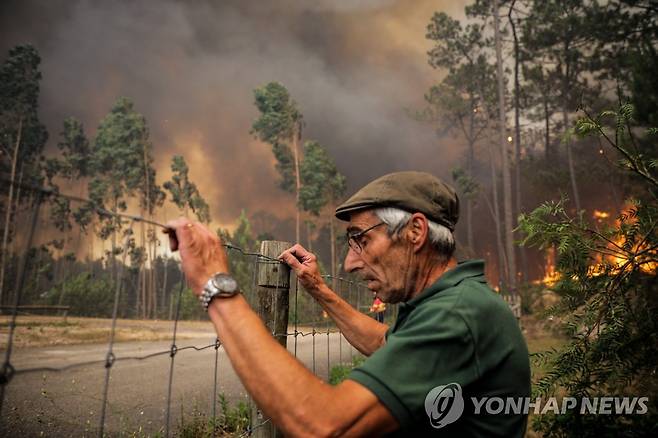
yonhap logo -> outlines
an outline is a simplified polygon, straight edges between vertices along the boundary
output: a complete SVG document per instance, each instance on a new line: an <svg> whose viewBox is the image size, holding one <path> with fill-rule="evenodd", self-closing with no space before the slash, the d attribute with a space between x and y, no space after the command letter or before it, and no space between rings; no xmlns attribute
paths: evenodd
<svg viewBox="0 0 658 438"><path fill-rule="evenodd" d="M438 386L429 391L425 400L425 409L430 421L432 427L438 429L454 422L462 415L464 408L464 400L462 396L462 391L461 386L457 383L451 383L446 385Z"/></svg>

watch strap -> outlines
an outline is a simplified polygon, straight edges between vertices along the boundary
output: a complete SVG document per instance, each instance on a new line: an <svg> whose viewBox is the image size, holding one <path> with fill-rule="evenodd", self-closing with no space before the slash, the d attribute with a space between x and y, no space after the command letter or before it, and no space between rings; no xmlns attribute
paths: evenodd
<svg viewBox="0 0 658 438"><path fill-rule="evenodd" d="M240 293L235 279L226 273L216 273L207 282L199 298L202 307L207 311L210 302L215 298L225 298L232 297ZM228 285L227 289L217 285Z"/></svg>

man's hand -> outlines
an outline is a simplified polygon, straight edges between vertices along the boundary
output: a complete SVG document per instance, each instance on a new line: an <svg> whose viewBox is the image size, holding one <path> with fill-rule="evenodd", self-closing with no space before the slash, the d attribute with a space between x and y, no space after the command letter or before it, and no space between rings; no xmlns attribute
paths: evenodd
<svg viewBox="0 0 658 438"><path fill-rule="evenodd" d="M318 290L324 282L319 272L317 261L317 257L298 244L296 244L278 256L279 259L284 262L292 268L304 288L311 294Z"/></svg>
<svg viewBox="0 0 658 438"><path fill-rule="evenodd" d="M228 259L219 237L203 225L185 218L180 218L167 223L166 232L169 236L171 251L180 251L183 271L188 283L195 294L199 295L210 277L218 272L229 273Z"/></svg>

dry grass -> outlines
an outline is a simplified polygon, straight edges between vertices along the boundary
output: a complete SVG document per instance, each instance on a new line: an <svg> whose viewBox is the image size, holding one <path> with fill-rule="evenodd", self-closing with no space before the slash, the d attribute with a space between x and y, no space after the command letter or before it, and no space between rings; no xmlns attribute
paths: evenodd
<svg viewBox="0 0 658 438"><path fill-rule="evenodd" d="M13 345L18 348L98 343L107 342L109 338L112 323L110 319L73 317L68 318L48 316L18 316ZM173 321L133 320L119 319L116 326L115 341L155 341L172 339ZM179 321L177 338L188 339L198 337L213 337L214 333L212 325L205 321ZM0 319L0 348L4 348L8 337L10 316L2 315Z"/></svg>

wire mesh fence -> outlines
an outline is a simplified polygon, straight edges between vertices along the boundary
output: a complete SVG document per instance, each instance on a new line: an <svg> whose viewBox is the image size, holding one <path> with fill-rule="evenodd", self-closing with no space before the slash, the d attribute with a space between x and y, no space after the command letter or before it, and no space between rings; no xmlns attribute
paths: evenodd
<svg viewBox="0 0 658 438"><path fill-rule="evenodd" d="M102 220L90 224L86 234L72 228L52 229L52 216L57 204L44 201L55 196L47 191L31 190L29 207L16 214L13 244L9 252L4 292L0 300L3 310L3 360L0 375L0 432L6 436L24 433L31 435L178 435L200 426L211 435L231 433L245 436L272 429L271 423L258 412L236 376L210 323L189 321L208 319L187 287L178 260L155 235L156 222L105 210L95 213L112 218L113 228L94 235L94 226L102 228ZM317 303L301 289L293 276L285 287L262 287L257 272L265 266L279 265L278 259L226 242L232 270L252 307L257 310L274 336L314 374L330 382L332 367L353 362L359 355ZM324 278L345 301L362 312L368 312L373 298L363 285L348 278ZM66 317L34 316L34 311L59 311L66 309Z"/></svg>

